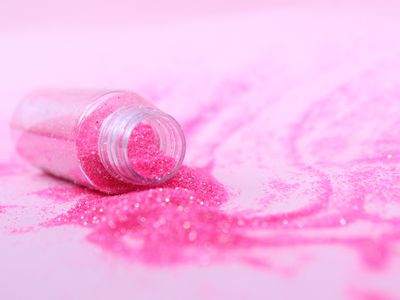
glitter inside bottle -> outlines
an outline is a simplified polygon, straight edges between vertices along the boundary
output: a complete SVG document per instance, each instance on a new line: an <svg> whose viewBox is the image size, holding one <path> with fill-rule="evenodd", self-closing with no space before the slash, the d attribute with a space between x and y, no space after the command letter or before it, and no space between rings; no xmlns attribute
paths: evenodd
<svg viewBox="0 0 400 300"><path fill-rule="evenodd" d="M185 140L183 132L175 119L157 108L139 95L129 92L90 91L84 90L42 90L29 94L16 109L11 125L13 135L18 153L34 165L51 174L109 194L117 194L132 190L139 185L150 185L160 183L172 177L182 164L185 152Z"/></svg>

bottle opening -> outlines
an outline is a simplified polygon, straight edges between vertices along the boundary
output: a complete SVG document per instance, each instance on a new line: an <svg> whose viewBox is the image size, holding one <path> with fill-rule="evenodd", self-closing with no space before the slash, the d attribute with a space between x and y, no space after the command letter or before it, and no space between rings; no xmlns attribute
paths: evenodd
<svg viewBox="0 0 400 300"><path fill-rule="evenodd" d="M154 184L162 182L172 177L177 171L181 165L185 154L185 139L182 131L177 121L170 116L156 109L150 108L146 108L129 107L117 111L106 118L101 126L99 142L99 153L101 161L105 167L112 175L125 182L142 185L147 184Z"/></svg>

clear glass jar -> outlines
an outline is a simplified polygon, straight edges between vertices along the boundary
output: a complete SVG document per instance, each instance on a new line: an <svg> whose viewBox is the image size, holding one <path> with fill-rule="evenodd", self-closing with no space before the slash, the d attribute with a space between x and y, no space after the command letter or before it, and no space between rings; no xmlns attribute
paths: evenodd
<svg viewBox="0 0 400 300"><path fill-rule="evenodd" d="M123 91L63 90L40 90L30 94L21 101L14 114L11 124L12 133L14 138L17 152L31 163L49 173L87 187L111 194L116 194L133 190L139 185L152 185L160 183L172 177L181 166L185 153L185 139L182 129L174 118L158 109L151 103L135 93Z"/></svg>

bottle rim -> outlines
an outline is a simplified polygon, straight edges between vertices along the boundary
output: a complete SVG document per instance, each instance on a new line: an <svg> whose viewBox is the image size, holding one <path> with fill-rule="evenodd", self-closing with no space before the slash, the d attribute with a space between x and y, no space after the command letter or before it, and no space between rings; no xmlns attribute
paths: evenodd
<svg viewBox="0 0 400 300"><path fill-rule="evenodd" d="M108 116L103 122L100 129L100 135L98 141L98 150L100 159L105 169L109 171L111 175L125 182L137 185L152 185L161 183L173 177L179 169L184 159L186 148L186 142L184 134L178 122L171 116L158 109L149 107L143 107L130 106L119 109ZM149 122L156 131L164 146L170 143L173 147L170 149L160 149L165 153L172 156L175 161L174 167L163 176L159 177L145 177L132 166L129 155L128 146L129 141L137 125L145 121Z"/></svg>

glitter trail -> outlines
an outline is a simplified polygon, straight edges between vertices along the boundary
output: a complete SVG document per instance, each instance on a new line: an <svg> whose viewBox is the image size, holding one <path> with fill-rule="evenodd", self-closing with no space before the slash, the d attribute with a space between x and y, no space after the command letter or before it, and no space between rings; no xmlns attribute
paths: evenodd
<svg viewBox="0 0 400 300"><path fill-rule="evenodd" d="M335 234L312 234L307 231L317 229L322 233L325 228L345 228L357 220L369 220L362 208L355 212L350 206L347 211L342 207L339 215L332 207L327 212L324 208L330 206L329 199L331 186L326 186L326 177L309 179L310 174L304 175L310 181L310 191L315 193L312 207L306 203L301 210L293 197L298 194L299 190L292 190L293 196L288 193L287 185L275 184L276 193L284 191L289 199L293 199L293 203L285 203L295 208L294 212L272 213L251 217L243 213L227 213L221 208L229 200L229 195L222 185L204 170L183 167L174 178L160 186L114 196L106 196L78 188L55 188L38 191L36 195L56 201L77 201L70 210L46 222L41 226L48 227L64 225L78 225L88 229L87 240L103 249L122 257L151 265L166 265L186 262L199 263L225 260L258 261L256 256L251 255L253 249L312 244L336 244L345 245L358 251L363 261L371 268L378 269L387 262L391 242L398 239L396 232L382 234L379 240L365 235L348 236L339 232ZM258 262L262 265L268 263L268 258L264 257ZM303 186L300 192L305 193ZM301 182L306 182L304 177Z"/></svg>

